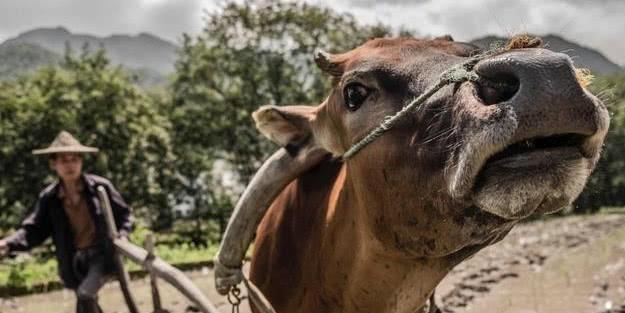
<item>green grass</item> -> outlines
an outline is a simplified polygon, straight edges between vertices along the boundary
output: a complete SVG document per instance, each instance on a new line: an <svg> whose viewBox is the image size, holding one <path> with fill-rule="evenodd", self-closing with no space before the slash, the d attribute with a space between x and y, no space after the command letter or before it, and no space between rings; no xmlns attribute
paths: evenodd
<svg viewBox="0 0 625 313"><path fill-rule="evenodd" d="M50 284L59 281L57 270L57 263L55 258L51 258L43 259L26 255L21 255L14 259L4 259L0 265L0 286L31 289L33 286ZM172 265L197 263L211 261L217 252L218 246L214 245L202 249L198 249L186 244L182 244L174 247L162 246L156 246L156 255ZM126 268L130 271L134 271L142 269L139 265L126 260Z"/></svg>
<svg viewBox="0 0 625 313"><path fill-rule="evenodd" d="M0 263L0 286L7 288L20 288L29 290L35 286L46 285L59 282L56 259L53 256L43 257L36 251L31 255L23 254L13 259L3 259ZM156 255L171 265L201 263L210 261L214 258L219 246L215 243L205 248L197 248L189 244L184 243L175 245L155 245ZM131 242L143 247L145 238L150 231L145 228L139 228L132 233L131 238ZM126 267L129 271L133 271L142 270L141 266L127 260ZM155 234L157 243L162 237Z"/></svg>
<svg viewBox="0 0 625 313"><path fill-rule="evenodd" d="M48 284L59 280L57 272L57 263L55 259L42 260L35 257L25 256L21 256L13 260L4 260L0 267L0 286L23 288L24 287L28 289L36 285Z"/></svg>
<svg viewBox="0 0 625 313"><path fill-rule="evenodd" d="M600 209L600 213L613 214L625 214L625 207L603 207Z"/></svg>

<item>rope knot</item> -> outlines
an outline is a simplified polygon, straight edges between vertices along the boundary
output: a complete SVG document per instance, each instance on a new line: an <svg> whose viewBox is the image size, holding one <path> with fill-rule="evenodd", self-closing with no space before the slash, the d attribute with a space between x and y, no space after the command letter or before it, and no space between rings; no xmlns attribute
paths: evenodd
<svg viewBox="0 0 625 313"><path fill-rule="evenodd" d="M380 125L380 127L384 129L385 131L389 130L392 126L392 124L393 116L386 116L385 115L384 120Z"/></svg>
<svg viewBox="0 0 625 313"><path fill-rule="evenodd" d="M466 68L464 64L460 66L455 66L442 74L440 78L440 85L444 85L463 82L466 81L477 81L478 75L473 71Z"/></svg>

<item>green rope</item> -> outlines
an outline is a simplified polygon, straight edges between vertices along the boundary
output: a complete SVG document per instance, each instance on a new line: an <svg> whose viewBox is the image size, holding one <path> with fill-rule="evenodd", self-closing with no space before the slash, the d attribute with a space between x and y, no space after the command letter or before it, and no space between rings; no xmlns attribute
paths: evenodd
<svg viewBox="0 0 625 313"><path fill-rule="evenodd" d="M366 146L378 138L384 133L393 127L399 119L406 115L414 108L424 102L446 85L468 81L477 81L479 77L473 70L473 67L481 60L498 51L495 50L480 54L444 72L440 77L437 83L428 88L428 89L406 105L399 111L393 115L386 116L381 124L374 129L365 137L351 147L343 156L343 161L352 157Z"/></svg>

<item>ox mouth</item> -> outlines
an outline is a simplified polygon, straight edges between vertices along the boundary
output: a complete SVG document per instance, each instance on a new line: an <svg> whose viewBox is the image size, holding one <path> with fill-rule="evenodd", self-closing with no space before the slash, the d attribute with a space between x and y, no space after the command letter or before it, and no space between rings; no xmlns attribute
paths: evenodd
<svg viewBox="0 0 625 313"><path fill-rule="evenodd" d="M574 163L591 157L591 151L585 151L584 144L588 136L572 133L566 133L549 136L528 138L509 145L500 151L493 154L482 163L474 179L473 192L478 193L487 185L495 181L513 184L513 180L508 179L509 177L522 178L526 180L539 179L543 176L560 171L564 168L570 167Z"/></svg>
<svg viewBox="0 0 625 313"><path fill-rule="evenodd" d="M583 144L587 136L580 134L569 133L565 134L559 134L550 136L529 138L512 144L489 157L484 163L483 168L490 166L500 166L510 168L520 168L539 165L551 154L557 154L561 157L563 152L572 158L591 157L590 152L583 149Z"/></svg>
<svg viewBox="0 0 625 313"><path fill-rule="evenodd" d="M589 173L587 162L592 156L592 152L584 149L585 143L588 139L587 135L572 133L550 135L525 139L515 142L496 152L486 159L479 168L472 187L473 201L481 209L507 219L522 219L534 213L549 213L554 212L569 204L581 190Z"/></svg>

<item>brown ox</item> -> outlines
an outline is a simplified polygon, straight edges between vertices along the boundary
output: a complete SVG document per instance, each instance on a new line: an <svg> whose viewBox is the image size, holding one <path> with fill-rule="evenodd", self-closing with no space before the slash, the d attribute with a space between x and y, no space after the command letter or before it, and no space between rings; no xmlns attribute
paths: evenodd
<svg viewBox="0 0 625 313"><path fill-rule="evenodd" d="M401 38L372 40L349 52L337 55L317 54L317 64L336 81L328 98L318 106L261 107L253 116L262 133L291 151L297 169L285 175L275 169L263 174L270 182L260 191L270 203L278 193L258 228L251 268L251 277L279 313L298 312L421 312L436 286L453 267L482 248L503 238L519 220L535 213L550 213L570 204L581 191L598 158L609 121L605 106L578 83L570 57L539 48L524 48L505 51L481 61L474 67L481 80L446 86L401 122L346 162L336 158L380 123L435 82L443 71L462 62L477 51L475 47L447 39L422 40ZM288 168L284 153L277 169ZM237 267L226 257L219 259L223 265Z"/></svg>

